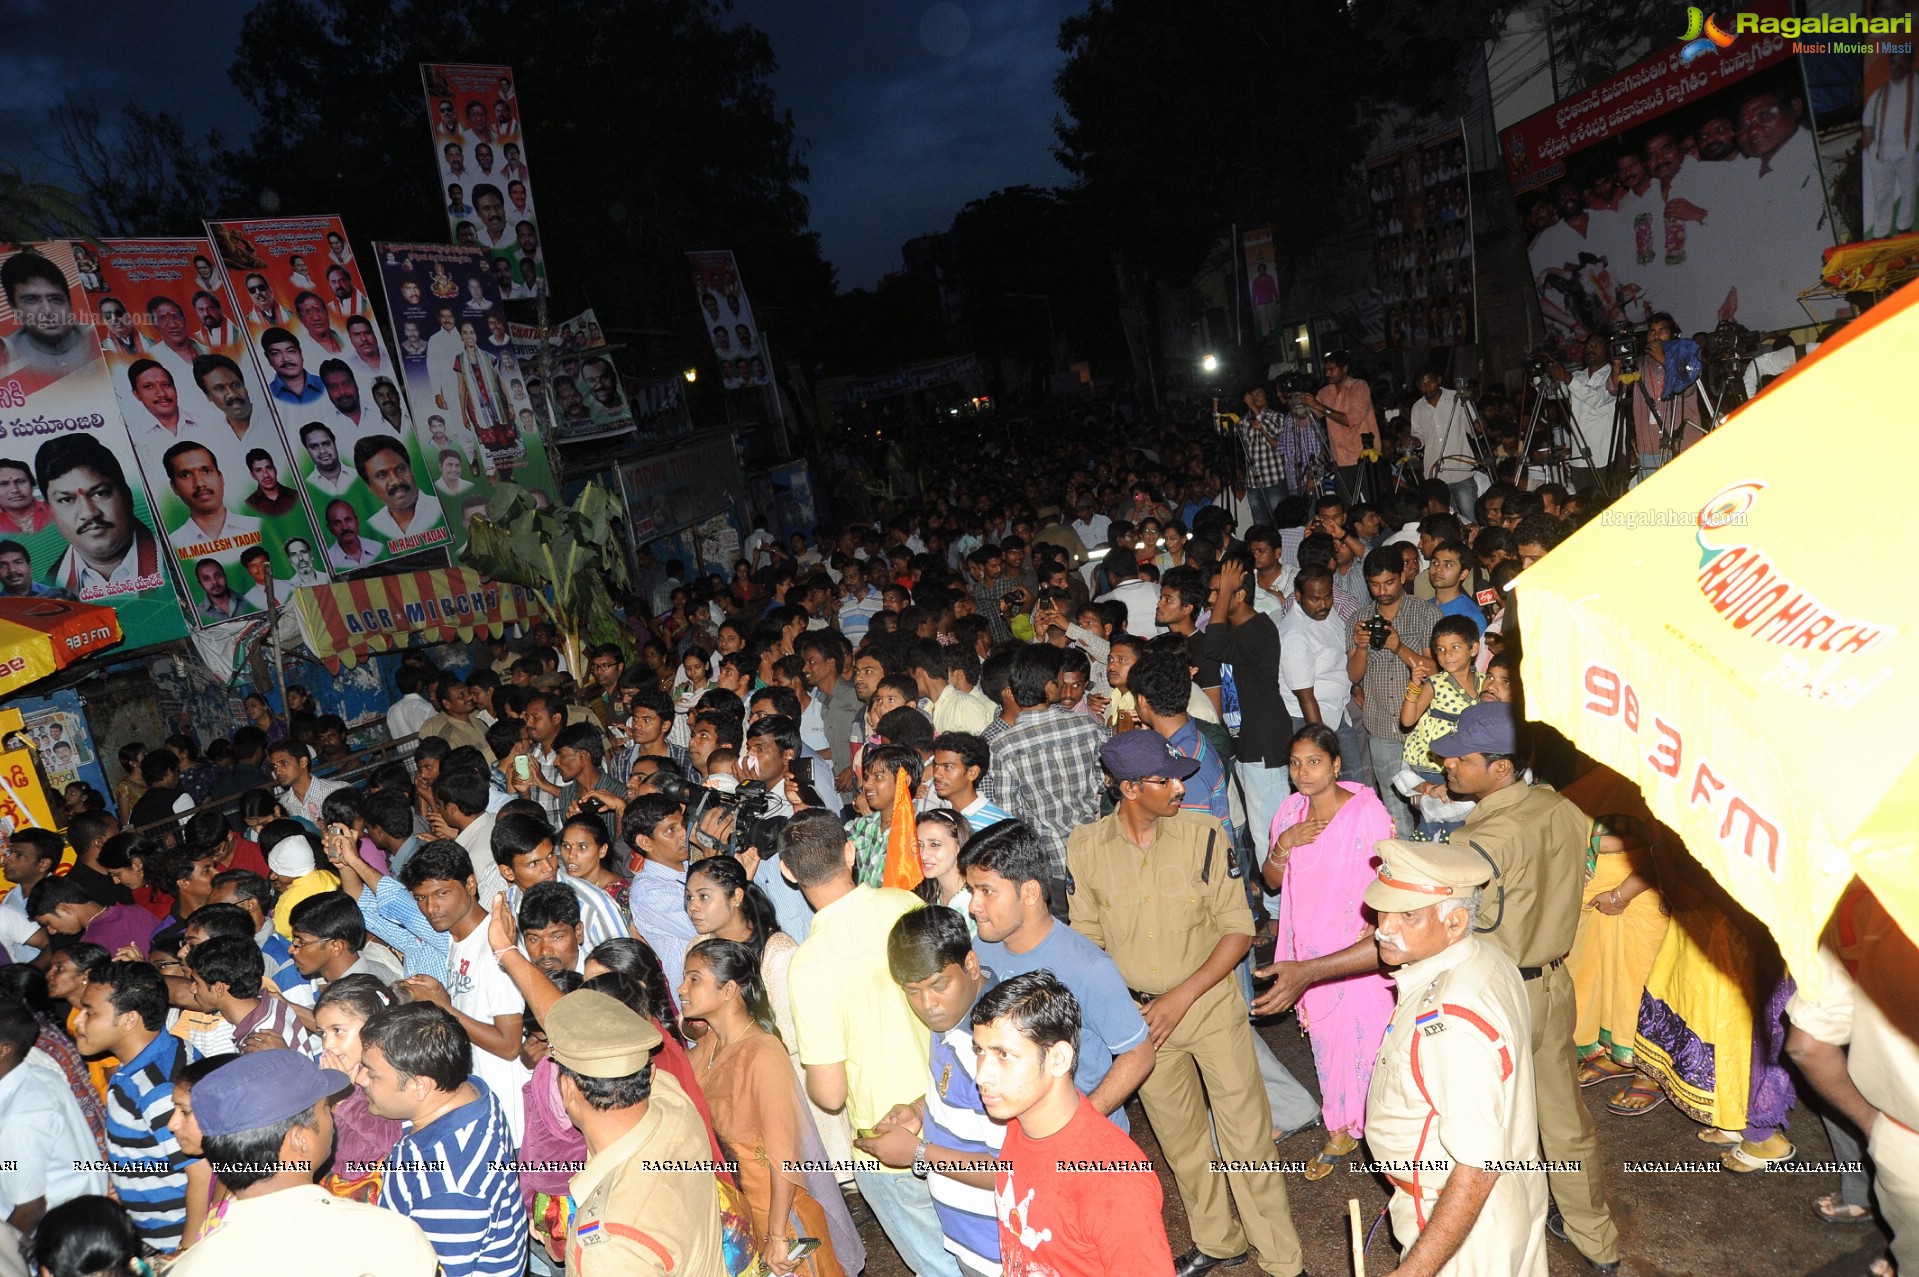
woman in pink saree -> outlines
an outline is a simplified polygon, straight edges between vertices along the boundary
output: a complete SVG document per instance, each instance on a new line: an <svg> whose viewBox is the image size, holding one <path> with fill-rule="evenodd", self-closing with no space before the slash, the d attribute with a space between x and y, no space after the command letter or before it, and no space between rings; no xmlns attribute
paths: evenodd
<svg viewBox="0 0 1919 1277"><path fill-rule="evenodd" d="M1289 767L1295 793L1285 800L1272 823L1268 854L1261 869L1268 889L1278 891L1275 962L1301 962L1334 954L1371 935L1373 927L1363 913L1362 894L1378 870L1374 843L1395 836L1390 815L1371 788L1338 780L1341 764L1338 734L1321 724L1308 724L1293 737ZM1365 1101L1373 1062L1395 1007L1391 983L1383 973L1372 971L1312 985L1299 996L1296 1006L1299 1023L1311 1040L1328 1139L1305 1175L1310 1181L1326 1177L1354 1151L1365 1123Z"/></svg>

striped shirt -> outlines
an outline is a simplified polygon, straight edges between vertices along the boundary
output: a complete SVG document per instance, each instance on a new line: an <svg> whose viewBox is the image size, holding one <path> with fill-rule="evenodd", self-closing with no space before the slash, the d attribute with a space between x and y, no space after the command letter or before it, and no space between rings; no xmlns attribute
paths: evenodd
<svg viewBox="0 0 1919 1277"><path fill-rule="evenodd" d="M529 1223L517 1173L512 1166L517 1150L499 1101L478 1076L468 1079L478 1098L401 1137L389 1156L380 1203L417 1223L429 1237L446 1277L520 1277L524 1269Z"/></svg>
<svg viewBox="0 0 1919 1277"><path fill-rule="evenodd" d="M971 826L973 832L978 833L990 825L1012 818L1010 813L995 805L982 795L977 795L973 803L960 811Z"/></svg>
<svg viewBox="0 0 1919 1277"><path fill-rule="evenodd" d="M969 1025L963 1021L959 1027L931 1036L930 1085L925 1098L923 1136L931 1146L974 1154L998 1154L1006 1128L988 1118L975 1080L976 1064ZM1000 1273L998 1224L992 1189L967 1185L940 1173L929 1174L927 1182L944 1235L946 1249L959 1258L967 1269L993 1274ZM989 971L983 994L994 982Z"/></svg>
<svg viewBox="0 0 1919 1277"><path fill-rule="evenodd" d="M583 934L582 952L588 952L604 940L632 936L632 931L619 902L605 889L572 877L561 868L557 878L572 889L579 901ZM508 886L507 891L508 905L516 916L525 893L517 886Z"/></svg>
<svg viewBox="0 0 1919 1277"><path fill-rule="evenodd" d="M371 890L363 890L357 900L368 930L394 948L401 956L404 976L429 975L440 980L445 974L450 943L447 936L434 930L404 887L392 877L381 877Z"/></svg>
<svg viewBox="0 0 1919 1277"><path fill-rule="evenodd" d="M185 1046L178 1037L163 1033L111 1075L106 1098L108 1154L112 1162L111 1183L120 1202L127 1209L141 1240L165 1254L180 1247L185 1226L187 1181L184 1167L188 1160L168 1126L173 1110L173 1082L185 1061Z"/></svg>

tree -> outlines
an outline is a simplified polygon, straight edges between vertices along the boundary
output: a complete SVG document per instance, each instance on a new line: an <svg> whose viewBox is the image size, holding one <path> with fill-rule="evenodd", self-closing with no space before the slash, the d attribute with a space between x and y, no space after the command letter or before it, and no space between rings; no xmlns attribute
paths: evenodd
<svg viewBox="0 0 1919 1277"><path fill-rule="evenodd" d="M103 117L97 108L74 96L55 109L53 119L62 152L78 178L80 204L99 235L107 237L157 237L191 232L206 217L218 215L234 199L221 168L222 142L216 130L201 142L188 138L182 118L135 104L125 107L116 122Z"/></svg>
<svg viewBox="0 0 1919 1277"><path fill-rule="evenodd" d="M586 670L586 652L595 644L612 643L629 648L630 641L615 612L614 594L632 589L627 560L614 524L626 514L621 503L595 481L587 485L571 508L542 507L528 490L510 481L495 481L486 516L473 519L468 526L469 540L460 561L489 579L553 593L552 619L562 639L568 669Z"/></svg>
<svg viewBox="0 0 1919 1277"><path fill-rule="evenodd" d="M64 187L40 181L37 176L9 163L0 164L0 244L22 244L50 238L93 238L98 232L81 200Z"/></svg>
<svg viewBox="0 0 1919 1277"><path fill-rule="evenodd" d="M283 210L337 211L358 236L447 239L417 64L424 61L502 63L514 66L558 314L591 303L609 327L700 330L682 252L705 247L733 247L755 298L783 299L788 327L813 326L824 316L833 288L798 185L808 176L790 115L778 106L768 80L777 65L765 34L747 24L728 25L717 0L560 0L537 7L492 0L461 6L367 0L265 0L245 18L232 80L260 115L260 126L228 166L235 186L253 199L270 190Z"/></svg>

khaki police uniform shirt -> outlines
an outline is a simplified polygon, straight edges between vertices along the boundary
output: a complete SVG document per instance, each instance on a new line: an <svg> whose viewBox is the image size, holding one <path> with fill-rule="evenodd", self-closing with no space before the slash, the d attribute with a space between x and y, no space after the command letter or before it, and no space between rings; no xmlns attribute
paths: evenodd
<svg viewBox="0 0 1919 1277"><path fill-rule="evenodd" d="M1448 835L1452 845L1477 847L1497 865L1498 876L1485 885L1477 926L1493 928L1480 934L1520 967L1543 967L1569 954L1575 937L1586 876L1589 820L1577 806L1547 785L1516 783L1479 801L1462 827Z"/></svg>
<svg viewBox="0 0 1919 1277"><path fill-rule="evenodd" d="M648 1111L639 1124L612 1145L590 1156L584 1169L573 1177L569 1189L577 1205L567 1236L567 1270L576 1277L640 1277L671 1274L675 1277L727 1277L721 1248L718 1188L711 1164L711 1146L699 1114L676 1080L655 1068Z"/></svg>
<svg viewBox="0 0 1919 1277"><path fill-rule="evenodd" d="M1379 1168L1397 1183L1390 1207L1395 1233L1404 1249L1417 1239L1456 1163L1497 1171L1500 1176L1458 1256L1441 1271L1449 1275L1487 1274L1543 1276L1547 1273L1543 1225L1547 1196L1545 1175L1538 1167L1539 1141L1530 1046L1531 1027L1524 985L1514 963L1499 950L1470 935L1439 953L1396 970L1397 1006L1376 1058L1367 1099L1365 1138Z"/></svg>
<svg viewBox="0 0 1919 1277"><path fill-rule="evenodd" d="M1254 935L1255 927L1229 839L1216 819L1207 814L1183 810L1159 821L1153 843L1144 851L1124 835L1117 813L1074 830L1068 839L1069 925L1109 953L1130 989L1153 996L1170 991L1202 967L1224 935ZM1193 1008L1211 1010L1213 1001L1225 995L1237 1001L1237 991L1231 979L1218 982Z"/></svg>

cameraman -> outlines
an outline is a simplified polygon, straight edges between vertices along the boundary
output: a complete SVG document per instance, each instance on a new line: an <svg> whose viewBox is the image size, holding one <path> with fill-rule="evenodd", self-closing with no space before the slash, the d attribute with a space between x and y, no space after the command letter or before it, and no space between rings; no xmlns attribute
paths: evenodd
<svg viewBox="0 0 1919 1277"><path fill-rule="evenodd" d="M1477 468L1469 436L1469 419L1457 392L1444 388L1437 370L1427 369L1416 377L1417 397L1410 408L1410 427L1423 452L1425 477L1445 483L1463 523L1471 521L1478 495L1474 478Z"/></svg>
<svg viewBox="0 0 1919 1277"><path fill-rule="evenodd" d="M1283 462L1279 449L1280 416L1269 405L1267 387L1262 383L1251 388L1242 398L1247 410L1238 422L1236 432L1246 460L1247 476L1247 491L1257 523L1273 523L1273 512L1289 494Z"/></svg>
<svg viewBox="0 0 1919 1277"><path fill-rule="evenodd" d="M1676 320L1664 311L1650 316L1646 346L1640 361L1640 377L1630 390L1641 479L1657 470L1668 458L1703 437L1703 414L1695 378L1675 394L1669 387L1668 344L1678 344ZM1697 358L1697 346L1685 339L1683 346L1692 346L1692 357Z"/></svg>
<svg viewBox="0 0 1919 1277"><path fill-rule="evenodd" d="M1589 334L1584 344L1585 364L1576 372L1570 370L1555 356L1543 350L1548 375L1565 389L1561 392L1569 398L1573 428L1584 443L1593 468L1603 472L1613 464L1617 442L1613 411L1620 388L1618 363L1608 359L1605 335ZM1577 465L1570 467L1575 491L1593 482L1593 471L1586 468L1584 455Z"/></svg>
<svg viewBox="0 0 1919 1277"><path fill-rule="evenodd" d="M1371 434L1373 446L1378 447L1381 438L1370 387L1364 379L1351 376L1352 359L1345 350L1326 353L1322 361L1328 383L1315 395L1306 395L1304 401L1310 412L1326 425L1334 461L1343 492L1358 493L1361 453L1367 446L1365 436Z"/></svg>

